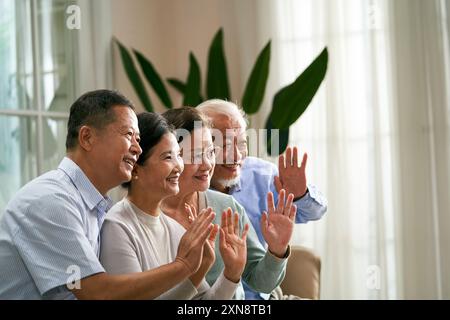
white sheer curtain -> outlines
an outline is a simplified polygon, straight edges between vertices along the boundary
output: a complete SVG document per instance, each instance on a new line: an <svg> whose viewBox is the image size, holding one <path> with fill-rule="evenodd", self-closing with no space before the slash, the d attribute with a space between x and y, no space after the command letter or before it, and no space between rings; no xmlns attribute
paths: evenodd
<svg viewBox="0 0 450 320"><path fill-rule="evenodd" d="M448 3L444 1L396 0L282 0L255 2L260 29L257 39L272 39L272 61L269 87L264 106L266 112L254 117L252 124L262 126L274 94L281 86L291 82L326 45L329 50L329 69L324 83L309 109L291 129L290 145L297 145L309 154L308 176L326 195L329 201L328 214L320 221L296 227L294 242L311 247L322 257L321 298L326 299L369 299L450 298L450 206L448 193L450 180L449 91Z"/></svg>

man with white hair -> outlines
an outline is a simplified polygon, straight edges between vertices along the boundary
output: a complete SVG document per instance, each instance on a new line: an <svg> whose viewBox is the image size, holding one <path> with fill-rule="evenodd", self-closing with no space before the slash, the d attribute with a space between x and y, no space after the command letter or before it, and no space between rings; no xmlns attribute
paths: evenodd
<svg viewBox="0 0 450 320"><path fill-rule="evenodd" d="M213 99L204 102L197 106L199 110L210 118L213 128L213 135L218 145L222 147L217 155L217 160L210 187L218 191L232 195L244 208L262 244L266 244L260 226L262 213L267 211L267 203L266 199L268 192L272 192L276 203L278 198L278 193L281 189L285 189L287 193L293 193L295 197L294 201L297 206L296 223L303 223L320 219L327 210L327 202L324 196L312 185L307 183L306 175L307 153L303 155L300 167L298 163L298 147L288 147L284 155L279 155L279 168L267 161L254 157L248 156L246 128L247 124L245 113L234 103L218 99ZM256 292L246 286L246 299L270 299L269 295Z"/></svg>

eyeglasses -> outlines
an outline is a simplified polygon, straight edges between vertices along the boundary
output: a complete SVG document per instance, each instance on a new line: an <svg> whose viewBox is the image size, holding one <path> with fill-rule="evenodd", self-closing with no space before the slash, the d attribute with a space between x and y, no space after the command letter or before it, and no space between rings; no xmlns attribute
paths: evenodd
<svg viewBox="0 0 450 320"><path fill-rule="evenodd" d="M195 151L197 150L191 150L190 154L191 156L191 164L201 164L205 158L211 161L211 160L215 159L217 152L221 149L217 146L211 146L203 150L199 151L201 150Z"/></svg>
<svg viewBox="0 0 450 320"><path fill-rule="evenodd" d="M235 143L239 152L244 153L248 152L247 151L247 142L246 140L242 140L240 141L236 141ZM223 150L227 152L227 154L233 151L234 151L234 144L232 141L228 140L224 142L223 149Z"/></svg>

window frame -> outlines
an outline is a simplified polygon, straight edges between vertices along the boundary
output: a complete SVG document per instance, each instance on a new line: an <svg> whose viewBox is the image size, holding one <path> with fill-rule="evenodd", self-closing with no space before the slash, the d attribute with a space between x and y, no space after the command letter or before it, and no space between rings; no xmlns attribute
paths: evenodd
<svg viewBox="0 0 450 320"><path fill-rule="evenodd" d="M20 117L31 118L36 122L36 143L37 175L41 175L44 170L44 122L47 119L62 120L68 120L69 116L69 111L65 112L46 111L42 94L42 88L40 78L43 74L40 62L41 61L40 40L38 20L38 0L30 0L29 3L31 22L31 48L33 67L32 81L33 93L33 103L36 109L24 109L0 108L0 116ZM74 41L73 45L76 50L78 49L78 42ZM77 91L78 81L75 81L75 92ZM78 75L75 75L75 80L78 80Z"/></svg>

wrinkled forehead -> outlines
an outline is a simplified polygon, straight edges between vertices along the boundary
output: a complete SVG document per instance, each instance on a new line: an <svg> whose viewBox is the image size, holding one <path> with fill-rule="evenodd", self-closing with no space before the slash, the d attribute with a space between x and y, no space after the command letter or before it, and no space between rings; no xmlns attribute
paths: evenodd
<svg viewBox="0 0 450 320"><path fill-rule="evenodd" d="M133 128L135 132L139 132L138 121L136 114L132 109L127 106L114 106L112 110L113 110L114 116L114 121L111 123L114 125L121 128L128 128L132 127Z"/></svg>
<svg viewBox="0 0 450 320"><path fill-rule="evenodd" d="M238 143L244 141L246 141L247 137L247 133L243 129L239 127L240 128L227 128L222 131L217 129L213 129L212 132L214 143L215 144L221 146L225 143L230 143L233 141L237 141Z"/></svg>
<svg viewBox="0 0 450 320"><path fill-rule="evenodd" d="M244 129L238 119L233 118L228 115L219 113L213 113L215 114L211 115L211 120L214 128L219 130L225 133L225 130L228 129L244 131Z"/></svg>
<svg viewBox="0 0 450 320"><path fill-rule="evenodd" d="M212 124L211 133L213 137L214 144L221 146L234 140L239 142L247 139L247 134L246 129L239 120L228 115L216 113L210 117Z"/></svg>

